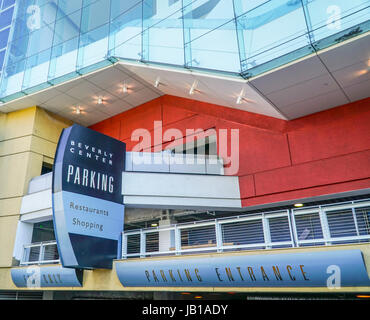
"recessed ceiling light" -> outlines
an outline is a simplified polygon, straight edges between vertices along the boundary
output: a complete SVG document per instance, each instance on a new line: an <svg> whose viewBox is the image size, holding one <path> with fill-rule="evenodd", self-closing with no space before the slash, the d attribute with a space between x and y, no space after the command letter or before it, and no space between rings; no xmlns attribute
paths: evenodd
<svg viewBox="0 0 370 320"><path fill-rule="evenodd" d="M236 104L241 104L243 100L244 92L245 92L244 89L245 88L243 88L237 98Z"/></svg>
<svg viewBox="0 0 370 320"><path fill-rule="evenodd" d="M297 203L293 205L295 206L293 207L302 207L305 205L301 203Z"/></svg>
<svg viewBox="0 0 370 320"><path fill-rule="evenodd" d="M198 84L198 80L194 80L194 81L189 91L189 95L193 95L195 91L199 91L198 92L200 91L196 89L196 88Z"/></svg>
<svg viewBox="0 0 370 320"><path fill-rule="evenodd" d="M153 227L157 227L159 225L156 223L152 223L151 226Z"/></svg>
<svg viewBox="0 0 370 320"><path fill-rule="evenodd" d="M356 76L361 76L368 73L368 70L366 69L362 69L364 70L360 70L356 72Z"/></svg>
<svg viewBox="0 0 370 320"><path fill-rule="evenodd" d="M255 101L248 99L244 97L245 93L245 88L243 88L237 98L236 103L237 105L238 103L238 105L243 103L244 102L250 103L254 103Z"/></svg>
<svg viewBox="0 0 370 320"><path fill-rule="evenodd" d="M128 93L128 87L126 83L126 82L123 83L122 92L124 93Z"/></svg>
<svg viewBox="0 0 370 320"><path fill-rule="evenodd" d="M102 97L98 97L97 104L103 104L103 98Z"/></svg>
<svg viewBox="0 0 370 320"><path fill-rule="evenodd" d="M157 77L155 81L154 86L156 88L158 88L160 84L160 77Z"/></svg>
<svg viewBox="0 0 370 320"><path fill-rule="evenodd" d="M81 115L81 108L78 106L75 111L75 113L79 115L80 113Z"/></svg>

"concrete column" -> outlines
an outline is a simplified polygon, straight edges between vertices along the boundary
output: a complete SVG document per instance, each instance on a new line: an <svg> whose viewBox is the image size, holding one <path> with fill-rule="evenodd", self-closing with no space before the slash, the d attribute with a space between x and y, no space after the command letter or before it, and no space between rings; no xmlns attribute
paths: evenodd
<svg viewBox="0 0 370 320"><path fill-rule="evenodd" d="M172 248L175 248L175 234L174 230L170 230L168 231L159 231L159 251L169 251L171 247ZM160 220L159 223L159 227L166 227L176 223L176 221L172 219L168 219L164 220Z"/></svg>

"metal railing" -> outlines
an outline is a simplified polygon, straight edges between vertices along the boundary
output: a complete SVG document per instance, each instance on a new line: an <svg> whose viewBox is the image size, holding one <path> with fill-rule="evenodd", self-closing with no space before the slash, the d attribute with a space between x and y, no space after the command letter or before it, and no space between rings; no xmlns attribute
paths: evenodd
<svg viewBox="0 0 370 320"><path fill-rule="evenodd" d="M128 231L122 233L122 259L166 255L181 255L205 252L205 253L250 250L303 247L370 242L370 199L337 204L280 211L267 212L202 221ZM60 263L56 241L43 242L25 245L21 265L44 264Z"/></svg>
<svg viewBox="0 0 370 320"><path fill-rule="evenodd" d="M219 252L245 250L287 248L341 244L370 242L370 199L360 201L288 210L262 213L204 221L128 231L122 233L122 258L142 258L161 255L179 255L206 252Z"/></svg>
<svg viewBox="0 0 370 320"><path fill-rule="evenodd" d="M60 261L56 241L50 241L46 242L43 242L24 245L24 251L22 259L20 265L48 264L60 263Z"/></svg>

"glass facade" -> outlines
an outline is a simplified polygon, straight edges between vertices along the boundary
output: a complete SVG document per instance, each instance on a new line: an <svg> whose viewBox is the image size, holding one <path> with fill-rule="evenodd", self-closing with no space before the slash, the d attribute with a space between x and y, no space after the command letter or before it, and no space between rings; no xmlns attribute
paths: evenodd
<svg viewBox="0 0 370 320"><path fill-rule="evenodd" d="M16 0L0 0L0 71L3 59L5 63L1 74L0 101L6 102L92 71L113 63L120 59L163 64L192 69L204 69L249 78L370 30L370 4L368 0L337 0L334 5L330 0L116 0Z"/></svg>
<svg viewBox="0 0 370 320"><path fill-rule="evenodd" d="M1 78L2 70L3 68L6 51L11 29L11 24L13 16L15 0L0 0L0 80Z"/></svg>

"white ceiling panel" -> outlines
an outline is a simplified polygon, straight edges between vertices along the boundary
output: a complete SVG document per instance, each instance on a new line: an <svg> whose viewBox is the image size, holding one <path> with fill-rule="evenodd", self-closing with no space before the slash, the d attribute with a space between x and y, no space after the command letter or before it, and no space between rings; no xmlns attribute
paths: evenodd
<svg viewBox="0 0 370 320"><path fill-rule="evenodd" d="M64 93L74 88L80 84L84 81L85 81L82 77L78 77L65 83L59 84L51 88Z"/></svg>
<svg viewBox="0 0 370 320"><path fill-rule="evenodd" d="M328 99L330 102L330 108L331 108L348 103L346 96L340 90L336 90L331 92L320 95L314 95L309 99L295 103L291 105L281 108L285 114L289 115L290 119L294 119L297 118L318 112L328 109Z"/></svg>
<svg viewBox="0 0 370 320"><path fill-rule="evenodd" d="M332 72L354 64L358 62L370 60L370 33L351 39L335 47L332 47L322 51L318 54L320 58L329 70Z"/></svg>
<svg viewBox="0 0 370 320"><path fill-rule="evenodd" d="M2 105L0 102L0 114L3 113L7 113L13 111L12 109L5 105Z"/></svg>
<svg viewBox="0 0 370 320"><path fill-rule="evenodd" d="M101 111L97 110L93 111L95 112L88 112L84 115L83 119L85 119L82 121L86 121L91 125L100 121L102 121L110 117L110 115Z"/></svg>
<svg viewBox="0 0 370 320"><path fill-rule="evenodd" d="M30 97L26 96L19 99L13 101L6 104L4 105L6 106L12 111L22 109L26 107L31 107L37 105L37 103Z"/></svg>
<svg viewBox="0 0 370 320"><path fill-rule="evenodd" d="M370 79L370 60L368 61L362 61L358 63L351 65L336 71L332 73L335 78L342 87L345 87L354 85L363 82L365 82Z"/></svg>
<svg viewBox="0 0 370 320"><path fill-rule="evenodd" d="M278 112L272 104L262 96L252 87L248 84L246 80L239 78L229 78L221 76L217 76L188 71L180 71L149 66L124 64L129 71L139 76L145 81L153 86L153 85L158 78L160 83L158 88L162 93L210 103L256 113L263 114L279 118L284 118L284 116ZM244 99L240 105L236 103L238 97L241 93L242 89L245 89L242 95ZM193 95L188 94L195 81L197 81L196 89Z"/></svg>
<svg viewBox="0 0 370 320"><path fill-rule="evenodd" d="M41 104L41 106L52 111L57 113L61 112L74 105L74 106L80 104L80 101L66 94L61 94L49 100L45 103Z"/></svg>
<svg viewBox="0 0 370 320"><path fill-rule="evenodd" d="M137 91L142 90L145 86L144 84L136 80L131 77L127 77L125 80L117 82L106 88L106 90L108 93L113 95L119 98L125 98L127 95ZM122 90L124 85L125 83L128 89L128 93L124 93Z"/></svg>
<svg viewBox="0 0 370 320"><path fill-rule="evenodd" d="M38 105L42 104L61 94L60 92L56 90L51 90L47 89L38 93L27 96L30 98Z"/></svg>
<svg viewBox="0 0 370 320"><path fill-rule="evenodd" d="M117 68L113 67L114 68L108 68L102 71L86 77L85 80L86 80L94 84L102 89L106 89L112 87L118 83L122 82L128 78L129 78L129 76Z"/></svg>
<svg viewBox="0 0 370 320"><path fill-rule="evenodd" d="M110 104L120 99L116 96L115 96L104 90L103 90L101 91L100 91L94 95L90 96L86 99L84 99L84 104L90 105L92 106L99 107L98 100L100 98L102 98L104 104Z"/></svg>
<svg viewBox="0 0 370 320"><path fill-rule="evenodd" d="M299 61L285 66L281 68L267 73L252 79L250 81L253 85L265 95L296 85L300 83L304 83L309 80L318 77L322 75L327 74L325 67L321 62L316 55L312 55Z"/></svg>
<svg viewBox="0 0 370 320"><path fill-rule="evenodd" d="M160 84L158 88L160 91L165 92L170 88L177 90L181 89L180 90L187 93L190 89L194 80L192 73L187 71L169 70L156 67L151 67L135 65L125 65L128 70L132 73L134 73L146 82L148 86L154 89L154 85L155 81L159 78Z"/></svg>
<svg viewBox="0 0 370 320"><path fill-rule="evenodd" d="M127 95L122 99L126 102L134 106L137 106L154 99L159 97L161 95L159 95L155 92L147 88L144 88L136 92Z"/></svg>
<svg viewBox="0 0 370 320"><path fill-rule="evenodd" d="M300 84L286 88L268 95L267 96L273 103L279 107L279 109L283 110L284 106L290 105L297 102L309 99L314 96L315 96L341 89L329 74L325 74L321 76L313 79L312 79Z"/></svg>
<svg viewBox="0 0 370 320"><path fill-rule="evenodd" d="M102 89L93 84L85 80L84 80L80 83L79 83L75 86L66 92L68 95L80 100L89 99L94 96L98 94L101 90Z"/></svg>
<svg viewBox="0 0 370 320"><path fill-rule="evenodd" d="M117 100L113 103L110 103L104 104L103 108L103 112L112 116L121 113L130 109L134 107L133 106L122 100Z"/></svg>
<svg viewBox="0 0 370 320"><path fill-rule="evenodd" d="M363 99L370 97L370 80L368 80L363 82L347 87L343 89L351 100L353 102L358 100Z"/></svg>
<svg viewBox="0 0 370 320"><path fill-rule="evenodd" d="M261 114L261 113L280 118L281 114L261 95L245 81L232 81L221 78L214 78L198 75L195 78L207 88L206 95L215 98L217 102L216 104L231 107L237 109ZM237 104L237 99L240 94L243 98L240 104Z"/></svg>

